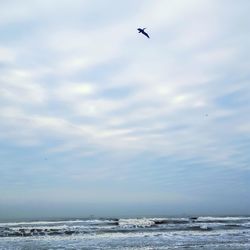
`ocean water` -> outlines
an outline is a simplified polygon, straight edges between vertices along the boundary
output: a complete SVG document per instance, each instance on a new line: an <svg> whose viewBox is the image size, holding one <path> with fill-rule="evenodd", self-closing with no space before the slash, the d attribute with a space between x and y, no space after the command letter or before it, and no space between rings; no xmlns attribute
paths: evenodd
<svg viewBox="0 0 250 250"><path fill-rule="evenodd" d="M78 249L86 250L97 249L148 249L198 249L209 250L213 249L224 250L238 250L250 249L250 217L198 217L196 218L148 218L126 219L119 218L109 219L82 219L76 220L44 221L18 222L0 223L0 249L33 250L62 249Z"/></svg>

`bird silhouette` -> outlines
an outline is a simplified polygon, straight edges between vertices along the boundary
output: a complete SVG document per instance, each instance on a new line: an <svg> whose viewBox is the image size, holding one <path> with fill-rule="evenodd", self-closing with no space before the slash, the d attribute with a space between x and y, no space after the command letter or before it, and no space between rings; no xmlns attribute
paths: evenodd
<svg viewBox="0 0 250 250"><path fill-rule="evenodd" d="M147 37L150 38L148 34L144 31L146 28L141 29L143 28L141 28L136 29L140 32L137 33L141 33Z"/></svg>

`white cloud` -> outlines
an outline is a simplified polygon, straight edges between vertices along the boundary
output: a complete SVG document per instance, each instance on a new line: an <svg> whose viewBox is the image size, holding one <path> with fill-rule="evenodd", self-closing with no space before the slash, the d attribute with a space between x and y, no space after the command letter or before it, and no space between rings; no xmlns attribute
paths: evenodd
<svg viewBox="0 0 250 250"><path fill-rule="evenodd" d="M15 52L12 50L8 48L4 47L1 47L0 45L0 63L9 63L14 61L15 59Z"/></svg>
<svg viewBox="0 0 250 250"><path fill-rule="evenodd" d="M20 103L39 104L44 103L46 99L46 91L40 84L36 82L38 80L34 76L31 69L31 71L16 69L12 69L8 70L3 70L0 77L1 85L1 89L0 96L5 100L11 103L15 103L19 104Z"/></svg>
<svg viewBox="0 0 250 250"><path fill-rule="evenodd" d="M96 92L96 88L93 84L85 82L73 83L75 82L66 82L65 84L61 84L54 89L53 92L54 92L53 97L60 100L60 101L63 100L73 102L77 102L81 101L81 99L92 95Z"/></svg>

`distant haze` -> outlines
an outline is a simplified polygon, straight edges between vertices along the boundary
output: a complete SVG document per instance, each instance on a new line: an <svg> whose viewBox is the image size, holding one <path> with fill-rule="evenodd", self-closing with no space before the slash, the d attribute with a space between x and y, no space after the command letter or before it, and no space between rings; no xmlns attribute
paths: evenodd
<svg viewBox="0 0 250 250"><path fill-rule="evenodd" d="M213 0L170 0L166 1L132 0L123 1L109 0L104 1L92 0L33 0L13 1L1 0L0 6L0 220L28 218L131 216L240 215L249 214L250 172L250 31L250 0ZM137 28L145 28L151 39L137 33Z"/></svg>

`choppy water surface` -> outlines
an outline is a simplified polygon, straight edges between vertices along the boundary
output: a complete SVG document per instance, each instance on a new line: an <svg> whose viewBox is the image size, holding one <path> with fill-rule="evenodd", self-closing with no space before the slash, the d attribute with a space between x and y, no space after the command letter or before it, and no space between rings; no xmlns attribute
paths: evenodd
<svg viewBox="0 0 250 250"><path fill-rule="evenodd" d="M197 218L152 218L130 219L102 219L51 221L18 222L4 223L0 223L0 249L27 249L31 250L48 249L217 249L221 250L226 249L250 249L250 217L199 217Z"/></svg>

